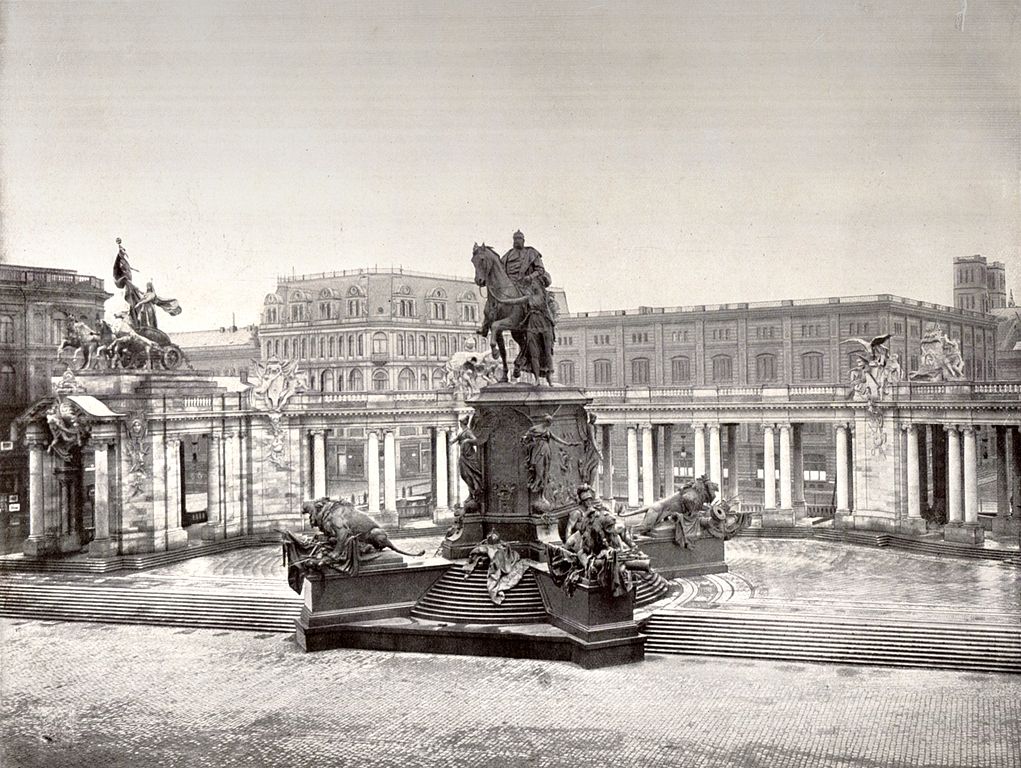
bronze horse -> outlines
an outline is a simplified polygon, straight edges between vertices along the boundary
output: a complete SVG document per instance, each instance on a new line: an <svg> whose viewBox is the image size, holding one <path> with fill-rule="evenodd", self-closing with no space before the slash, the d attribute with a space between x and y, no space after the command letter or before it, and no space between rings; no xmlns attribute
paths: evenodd
<svg viewBox="0 0 1021 768"><path fill-rule="evenodd" d="M529 317L528 298L507 274L498 254L490 246L474 244L472 261L475 271L475 282L478 286L487 288L488 295L483 318L483 324L478 333L483 336L488 336L494 359L498 356L503 367L499 382L508 382L508 365L504 332L509 331L519 350L513 365L513 376L518 379L523 368L527 368L533 375L537 384L541 376L539 355L535 353L536 344L531 344L526 329Z"/></svg>
<svg viewBox="0 0 1021 768"><path fill-rule="evenodd" d="M99 358L113 340L114 334L109 325L101 318L98 332L94 330L83 321L68 321L64 337L57 349L57 360L62 361L62 354L65 349L70 348L74 350L68 367L74 368L89 369L95 366ZM82 353L82 364L77 367L78 353L80 349Z"/></svg>

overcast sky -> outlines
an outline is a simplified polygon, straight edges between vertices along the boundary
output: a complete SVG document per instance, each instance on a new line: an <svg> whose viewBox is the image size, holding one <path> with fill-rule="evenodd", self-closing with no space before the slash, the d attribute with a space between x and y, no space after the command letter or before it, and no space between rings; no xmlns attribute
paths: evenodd
<svg viewBox="0 0 1021 768"><path fill-rule="evenodd" d="M185 306L184 314L163 324L170 331L253 321L278 275L378 265L469 276L472 242L486 240L504 252L516 227L542 252L555 283L566 288L571 311L886 292L951 304L953 257L978 253L1007 263L1009 285L1021 286L1021 42L1018 0L967 0L963 25L954 21L965 0L897 0L641 3L212 3L202 3L3 3L0 137L2 180L2 257L7 262L67 267L108 278L119 235L142 277Z"/></svg>

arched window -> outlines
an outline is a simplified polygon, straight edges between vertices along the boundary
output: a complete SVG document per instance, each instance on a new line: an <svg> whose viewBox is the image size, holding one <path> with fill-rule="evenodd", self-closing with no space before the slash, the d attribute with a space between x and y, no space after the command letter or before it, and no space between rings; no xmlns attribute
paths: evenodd
<svg viewBox="0 0 1021 768"><path fill-rule="evenodd" d="M733 373L732 358L727 355L717 355L712 358L712 379L714 383L729 383L732 381Z"/></svg>
<svg viewBox="0 0 1021 768"><path fill-rule="evenodd" d="M417 353L424 358L427 354L426 336L424 334L420 334L418 338L419 339L418 348L419 352Z"/></svg>
<svg viewBox="0 0 1021 768"><path fill-rule="evenodd" d="M364 357L365 353L364 348L365 334L358 334L356 338L357 344L357 353L358 357Z"/></svg>
<svg viewBox="0 0 1021 768"><path fill-rule="evenodd" d="M387 334L383 332L375 332L372 336L372 355L386 355L388 350L388 341Z"/></svg>
<svg viewBox="0 0 1021 768"><path fill-rule="evenodd" d="M398 333L396 336L396 340L397 348L396 355L399 357L404 357L406 353L405 342L405 338L404 334Z"/></svg>
<svg viewBox="0 0 1021 768"><path fill-rule="evenodd" d="M328 355L331 359L335 356L335 338L331 336L328 341Z"/></svg>
<svg viewBox="0 0 1021 768"><path fill-rule="evenodd" d="M802 380L807 381L822 381L824 370L823 363L823 355L818 352L808 352L801 355Z"/></svg>
<svg viewBox="0 0 1021 768"><path fill-rule="evenodd" d="M373 373L372 380L372 389L375 391L385 391L390 389L390 385L388 372L383 369L378 369Z"/></svg>
<svg viewBox="0 0 1021 768"><path fill-rule="evenodd" d="M274 355L279 357L280 353L280 339L276 339L273 341L274 349Z"/></svg>
<svg viewBox="0 0 1021 768"><path fill-rule="evenodd" d="M17 396L17 385L16 372L13 366L6 364L0 366L0 398L6 402L11 402L16 400Z"/></svg>
<svg viewBox="0 0 1021 768"><path fill-rule="evenodd" d="M348 389L351 391L360 391L364 390L364 382L362 370L357 368L351 370L348 379L349 384Z"/></svg>
<svg viewBox="0 0 1021 768"><path fill-rule="evenodd" d="M429 356L437 356L437 340L435 334L429 336Z"/></svg>
<svg viewBox="0 0 1021 768"><path fill-rule="evenodd" d="M563 360L558 363L557 370L557 376L561 384L575 384L575 365L574 361L568 360Z"/></svg>
<svg viewBox="0 0 1021 768"><path fill-rule="evenodd" d="M431 388L434 389L442 388L443 386L445 376L443 369L437 368L432 371L431 378Z"/></svg>
<svg viewBox="0 0 1021 768"><path fill-rule="evenodd" d="M300 359L306 359L307 357L306 338L301 336L300 343Z"/></svg>
<svg viewBox="0 0 1021 768"><path fill-rule="evenodd" d="M648 358L634 358L631 362L632 384L639 385L648 385L650 382L650 367Z"/></svg>
<svg viewBox="0 0 1021 768"><path fill-rule="evenodd" d="M678 356L671 359L671 381L675 384L688 383L691 378L691 374L690 359L686 356Z"/></svg>
<svg viewBox="0 0 1021 768"><path fill-rule="evenodd" d="M407 391L415 389L417 381L414 371L409 368L403 368L400 372L398 378L398 390Z"/></svg>
<svg viewBox="0 0 1021 768"><path fill-rule="evenodd" d="M320 381L320 390L324 392L328 392L333 390L335 385L334 382L334 373L332 369L327 369L321 374Z"/></svg>
<svg viewBox="0 0 1021 768"><path fill-rule="evenodd" d="M598 359L593 362L593 380L595 385L609 385L613 383L612 376L612 365L610 360L602 359Z"/></svg>
<svg viewBox="0 0 1021 768"><path fill-rule="evenodd" d="M416 357L416 352L415 335L410 333L407 337L407 355L410 357Z"/></svg>
<svg viewBox="0 0 1021 768"><path fill-rule="evenodd" d="M449 353L448 352L448 340L445 335L439 337L439 353L441 357L447 357Z"/></svg>
<svg viewBox="0 0 1021 768"><path fill-rule="evenodd" d="M774 354L764 353L756 356L756 382L771 382L777 380L776 358Z"/></svg>
<svg viewBox="0 0 1021 768"><path fill-rule="evenodd" d="M289 354L289 341L286 337L283 341L283 354L284 358L287 358Z"/></svg>
<svg viewBox="0 0 1021 768"><path fill-rule="evenodd" d="M319 357L321 358L325 357L325 338L320 336L319 341Z"/></svg>
<svg viewBox="0 0 1021 768"><path fill-rule="evenodd" d="M12 316L6 315L0 315L0 343L14 343L14 325Z"/></svg>

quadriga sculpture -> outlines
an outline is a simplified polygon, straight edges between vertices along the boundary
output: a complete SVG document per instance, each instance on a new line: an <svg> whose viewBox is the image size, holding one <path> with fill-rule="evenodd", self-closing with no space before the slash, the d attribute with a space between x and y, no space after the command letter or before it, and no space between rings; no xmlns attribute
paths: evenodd
<svg viewBox="0 0 1021 768"><path fill-rule="evenodd" d="M423 556L426 551L410 552L399 549L393 544L385 530L370 516L357 510L351 503L325 497L303 502L302 510L318 533L311 537L284 530L284 549L285 563L289 568L288 580L293 589L299 592L305 575L311 571L319 572L331 568L347 575L357 576L360 564L376 559L385 549L413 557Z"/></svg>

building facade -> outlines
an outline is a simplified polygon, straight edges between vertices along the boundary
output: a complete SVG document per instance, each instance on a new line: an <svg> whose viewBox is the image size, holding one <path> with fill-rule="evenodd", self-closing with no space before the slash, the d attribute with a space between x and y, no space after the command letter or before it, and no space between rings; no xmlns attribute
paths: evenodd
<svg viewBox="0 0 1021 768"><path fill-rule="evenodd" d="M27 478L27 455L24 446L10 436L12 423L31 403L50 393L52 376L63 373L67 365L56 359L56 350L63 337L68 320L83 320L93 327L104 315L103 304L112 295L105 291L102 279L68 270L2 264L0 268L0 442L3 448L0 452L0 550L8 552L18 548L28 529ZM65 350L64 359L70 361L72 350Z"/></svg>
<svg viewBox="0 0 1021 768"><path fill-rule="evenodd" d="M173 341L184 350L187 359L194 369L211 372L214 376L237 377L243 380L247 380L253 360L258 360L260 356L259 330L257 325L250 325L240 328L233 325L217 329L186 332L174 332Z"/></svg>

